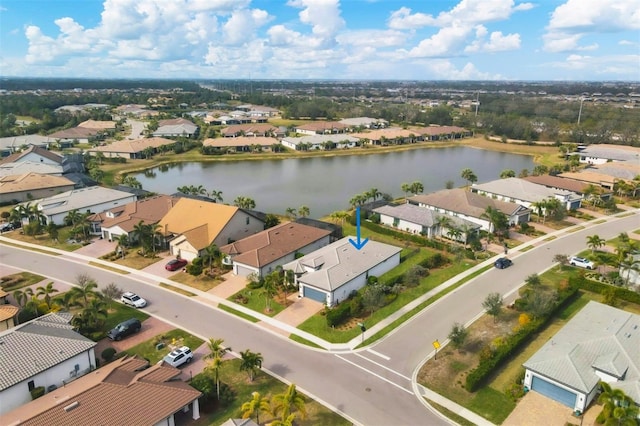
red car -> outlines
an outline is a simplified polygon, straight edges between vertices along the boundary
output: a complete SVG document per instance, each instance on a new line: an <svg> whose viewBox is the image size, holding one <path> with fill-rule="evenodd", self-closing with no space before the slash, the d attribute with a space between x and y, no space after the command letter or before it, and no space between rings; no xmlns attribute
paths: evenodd
<svg viewBox="0 0 640 426"><path fill-rule="evenodd" d="M165 269L169 271L175 271L179 269L181 269L186 266L188 262L186 260L182 259L174 259L170 261L165 265Z"/></svg>

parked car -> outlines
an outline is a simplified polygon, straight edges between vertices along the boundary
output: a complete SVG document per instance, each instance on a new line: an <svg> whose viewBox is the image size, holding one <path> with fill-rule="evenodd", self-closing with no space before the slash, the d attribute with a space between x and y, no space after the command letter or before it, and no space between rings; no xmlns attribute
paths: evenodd
<svg viewBox="0 0 640 426"><path fill-rule="evenodd" d="M137 308L141 308L145 307L147 303L145 299L141 298L140 296L135 293L131 292L126 292L122 294L121 298L121 302L135 307Z"/></svg>
<svg viewBox="0 0 640 426"><path fill-rule="evenodd" d="M0 232L6 232L14 230L20 228L21 226L20 222L8 222L0 225Z"/></svg>
<svg viewBox="0 0 640 426"><path fill-rule="evenodd" d="M497 259L494 263L494 266L499 269L504 269L512 265L513 263L511 260L505 257Z"/></svg>
<svg viewBox="0 0 640 426"><path fill-rule="evenodd" d="M188 262L186 260L182 259L174 259L170 261L165 265L165 269L169 271L175 271L179 269L181 269L186 266Z"/></svg>
<svg viewBox="0 0 640 426"><path fill-rule="evenodd" d="M175 349L168 354L162 360L173 367L178 367L186 363L190 363L193 358L193 354L190 348L186 346L182 346L182 347Z"/></svg>
<svg viewBox="0 0 640 426"><path fill-rule="evenodd" d="M574 256L572 256L569 261L570 265L588 269L591 270L595 268L595 264L591 261L585 258Z"/></svg>
<svg viewBox="0 0 640 426"><path fill-rule="evenodd" d="M140 331L141 327L141 323L137 318L132 318L119 324L108 332L107 336L109 339L118 341L125 337L136 333Z"/></svg>

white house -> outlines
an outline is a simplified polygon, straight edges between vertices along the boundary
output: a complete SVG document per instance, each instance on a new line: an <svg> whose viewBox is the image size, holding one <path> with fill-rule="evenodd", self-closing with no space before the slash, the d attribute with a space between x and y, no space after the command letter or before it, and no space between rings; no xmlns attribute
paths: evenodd
<svg viewBox="0 0 640 426"><path fill-rule="evenodd" d="M379 276L399 265L401 248L374 241L369 241L359 250L349 241L356 237L346 237L289 263L284 266L284 270L293 270L295 274L300 296L309 298L324 303L328 306L333 306L341 301L346 300L351 293L365 286L369 276Z"/></svg>
<svg viewBox="0 0 640 426"><path fill-rule="evenodd" d="M30 204L39 206L39 209L46 218L47 223L54 223L58 225L62 225L67 214L73 210L77 210L81 213L99 213L137 200L136 195L126 192L98 186L89 187L65 192L49 197L31 201Z"/></svg>
<svg viewBox="0 0 640 426"><path fill-rule="evenodd" d="M71 316L67 314L51 313L0 333L0 415L32 400L30 391L37 387L44 387L47 393L91 371L96 365L94 350L96 343L74 331L69 323Z"/></svg>
<svg viewBox="0 0 640 426"><path fill-rule="evenodd" d="M294 260L296 256L310 253L329 244L331 231L301 224L294 222L287 222L268 229L220 248L221 252L225 254L224 264L233 265L233 271L235 275L247 276L253 273L260 277L271 272L276 268Z"/></svg>
<svg viewBox="0 0 640 426"><path fill-rule="evenodd" d="M575 210L580 208L582 197L574 192L561 189L551 188L522 179L513 177L512 178L500 179L481 184L473 184L471 191L479 194L488 196L500 200L519 204L527 208L532 208L533 204L539 202L551 199L557 199L565 206L567 210Z"/></svg>
<svg viewBox="0 0 640 426"><path fill-rule="evenodd" d="M407 203L397 206L386 205L372 210L380 215L380 222L384 225L415 234L420 234L430 238L437 236L448 236L450 229L457 229L461 231L460 235L456 238L460 241L467 241L468 234L476 233L481 229L481 225L460 218L454 217L415 205Z"/></svg>
<svg viewBox="0 0 640 426"><path fill-rule="evenodd" d="M289 137L283 138L281 142L283 146L296 150L318 150L325 149L325 144L332 144L332 146L338 149L351 148L356 147L360 140L359 138L354 137L344 134L319 134L300 137Z"/></svg>
<svg viewBox="0 0 640 426"><path fill-rule="evenodd" d="M640 315L630 313L592 300L523 365L526 370L524 384L529 389L559 402L578 412L584 412L597 394L600 380L606 382L613 388L621 389L638 404L640 400Z"/></svg>

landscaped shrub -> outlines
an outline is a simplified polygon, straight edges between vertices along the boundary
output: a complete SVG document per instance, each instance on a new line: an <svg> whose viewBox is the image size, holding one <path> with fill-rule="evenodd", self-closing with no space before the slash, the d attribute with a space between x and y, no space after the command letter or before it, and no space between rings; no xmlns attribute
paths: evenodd
<svg viewBox="0 0 640 426"><path fill-rule="evenodd" d="M430 269L435 269L440 267L449 263L449 258L448 258L440 253L434 253L426 259L420 262L419 265L425 268Z"/></svg>
<svg viewBox="0 0 640 426"><path fill-rule="evenodd" d="M608 289L613 289L615 298L638 304L640 304L640 294L625 288L612 286L607 284L587 279L581 276L576 280L581 289L597 293L602 294Z"/></svg>
<svg viewBox="0 0 640 426"><path fill-rule="evenodd" d="M327 323L329 327L333 327L339 325L345 321L346 319L350 317L351 307L350 303L343 303L329 310L326 315Z"/></svg>
<svg viewBox="0 0 640 426"><path fill-rule="evenodd" d="M566 289L559 290L557 301L551 311L544 317L533 320L519 328L512 334L505 338L503 344L495 348L490 357L481 358L477 367L468 373L466 378L465 387L468 391L473 392L477 390L485 379L508 360L510 356L520 349L524 344L530 340L533 334L542 328L553 315L556 312L563 308L573 297L579 289L577 281L570 279Z"/></svg>
<svg viewBox="0 0 640 426"><path fill-rule="evenodd" d="M101 356L106 362L110 362L113 358L117 351L113 348L112 347L108 347L101 352Z"/></svg>
<svg viewBox="0 0 640 426"><path fill-rule="evenodd" d="M232 387L223 382L220 382L220 393L219 404L224 407L231 405L236 398L236 394Z"/></svg>
<svg viewBox="0 0 640 426"><path fill-rule="evenodd" d="M203 271L202 258L198 257L194 258L196 259L193 259L192 263L187 265L186 268L186 272L190 274L190 275L197 276L201 275Z"/></svg>
<svg viewBox="0 0 640 426"><path fill-rule="evenodd" d="M44 395L45 391L45 387L43 386L40 386L36 387L30 391L32 399L33 400L34 400Z"/></svg>

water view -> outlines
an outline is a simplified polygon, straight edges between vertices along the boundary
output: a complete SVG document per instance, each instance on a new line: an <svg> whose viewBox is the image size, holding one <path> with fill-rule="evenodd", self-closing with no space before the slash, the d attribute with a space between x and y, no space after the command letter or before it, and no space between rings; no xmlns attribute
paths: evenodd
<svg viewBox="0 0 640 426"><path fill-rule="evenodd" d="M179 163L155 168L143 173L134 175L142 184L144 189L158 193L173 194L179 186L201 185L208 191L221 191L225 203L231 204L237 196L249 197L255 200L257 210L272 213L283 214L288 207L298 208L303 205L310 207L311 217L318 218L337 210L347 209L353 196L375 187L380 191L396 197L402 196L401 185L406 182L421 181L426 193L444 189L447 181L453 181L456 187L467 184L459 175L464 168L472 169L480 183L499 178L500 172L505 169L511 169L518 173L523 169L533 170L533 158L529 156L481 150L467 147L449 147L435 149L414 150L380 154L256 161Z"/></svg>

